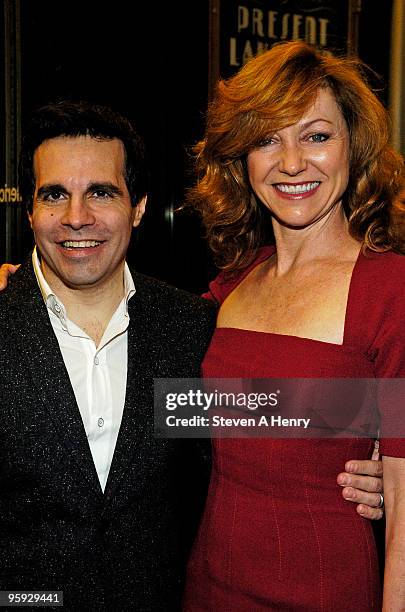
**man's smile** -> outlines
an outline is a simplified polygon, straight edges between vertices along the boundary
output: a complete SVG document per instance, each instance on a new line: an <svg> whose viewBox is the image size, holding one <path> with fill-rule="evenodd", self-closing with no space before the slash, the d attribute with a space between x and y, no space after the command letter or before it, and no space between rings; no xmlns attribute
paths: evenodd
<svg viewBox="0 0 405 612"><path fill-rule="evenodd" d="M105 241L89 240L85 240L77 241L71 240L67 240L60 243L63 248L71 249L80 248L92 248L97 247Z"/></svg>

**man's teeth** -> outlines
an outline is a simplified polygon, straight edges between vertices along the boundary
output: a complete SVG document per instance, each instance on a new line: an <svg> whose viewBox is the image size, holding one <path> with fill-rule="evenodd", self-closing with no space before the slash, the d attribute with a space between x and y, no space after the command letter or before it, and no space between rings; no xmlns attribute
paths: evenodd
<svg viewBox="0 0 405 612"><path fill-rule="evenodd" d="M85 241L64 241L62 244L63 247L68 248L80 248L95 247L102 243L100 242L102 241L87 240Z"/></svg>
<svg viewBox="0 0 405 612"><path fill-rule="evenodd" d="M276 184L276 188L281 191L286 193L293 194L301 194L312 190L316 188L321 182L312 182L310 183L306 183L294 185L288 184L282 184L280 183Z"/></svg>

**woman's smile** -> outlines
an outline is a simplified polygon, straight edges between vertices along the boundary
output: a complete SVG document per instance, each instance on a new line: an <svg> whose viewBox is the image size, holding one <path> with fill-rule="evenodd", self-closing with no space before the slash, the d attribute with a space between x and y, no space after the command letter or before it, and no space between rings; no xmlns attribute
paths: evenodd
<svg viewBox="0 0 405 612"><path fill-rule="evenodd" d="M279 196L286 199L292 199L294 200L306 198L312 196L317 190L321 183L320 181L307 181L309 182L291 183L276 183L272 185L277 191Z"/></svg>

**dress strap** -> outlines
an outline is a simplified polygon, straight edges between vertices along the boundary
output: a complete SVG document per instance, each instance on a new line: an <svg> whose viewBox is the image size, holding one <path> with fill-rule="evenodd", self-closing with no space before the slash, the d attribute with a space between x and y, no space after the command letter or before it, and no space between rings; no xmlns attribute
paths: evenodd
<svg viewBox="0 0 405 612"><path fill-rule="evenodd" d="M244 279L254 268L274 254L275 250L275 246L266 246L259 249L257 256L249 266L237 274L232 276L229 272L220 272L214 280L209 285L209 291L203 294L202 297L209 299L220 305L226 298Z"/></svg>

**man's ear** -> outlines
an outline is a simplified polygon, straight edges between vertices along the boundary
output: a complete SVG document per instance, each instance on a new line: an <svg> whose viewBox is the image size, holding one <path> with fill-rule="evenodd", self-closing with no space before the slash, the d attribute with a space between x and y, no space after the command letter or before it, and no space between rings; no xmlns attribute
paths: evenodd
<svg viewBox="0 0 405 612"><path fill-rule="evenodd" d="M32 215L31 213L27 211L27 214L28 218L31 228L32 229L33 229L32 226Z"/></svg>
<svg viewBox="0 0 405 612"><path fill-rule="evenodd" d="M145 195L135 207L135 211L133 223L133 227L137 227L140 223L145 212L147 199L147 195Z"/></svg>

